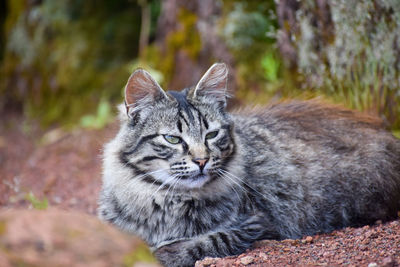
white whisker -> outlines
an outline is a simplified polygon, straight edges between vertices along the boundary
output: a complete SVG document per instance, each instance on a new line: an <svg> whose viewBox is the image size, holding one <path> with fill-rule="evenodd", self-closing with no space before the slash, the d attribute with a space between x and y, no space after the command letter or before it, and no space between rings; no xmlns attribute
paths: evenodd
<svg viewBox="0 0 400 267"><path fill-rule="evenodd" d="M225 170L220 169L219 171L221 171L220 173L224 176L223 177L228 179L232 182L236 184L239 188L245 192L246 192L246 194L243 194L251 204L253 201L249 196L247 193L250 193L248 189L243 186L243 185L239 183L232 177L230 173L225 171L225 173L223 172L221 172ZM236 176L235 175L236 179L240 179ZM242 179L241 181L243 182Z"/></svg>
<svg viewBox="0 0 400 267"><path fill-rule="evenodd" d="M152 199L159 191L160 190L168 183L174 180L175 177L173 175L171 180L170 178L167 179L160 185L158 187L150 196L149 199ZM156 173L167 170L168 169L160 169L162 170L155 171L148 173L148 175ZM144 206L139 210L138 214L140 215L143 210ZM155 179L151 185L153 185L157 180ZM142 175L145 176L147 175Z"/></svg>
<svg viewBox="0 0 400 267"><path fill-rule="evenodd" d="M167 168L165 169L161 169L154 171L139 175L136 176L132 178L129 179L131 180L136 180L144 177L149 176L156 173L168 170Z"/></svg>
<svg viewBox="0 0 400 267"><path fill-rule="evenodd" d="M253 191L258 194L260 195L258 196L264 197L264 195L249 184L244 181L244 179L241 179L235 175L225 170L221 169L220 169L223 173L242 182L242 183L248 187Z"/></svg>
<svg viewBox="0 0 400 267"><path fill-rule="evenodd" d="M240 196L240 195L237 190L236 190L234 185L230 184L230 188L234 191L237 196L238 201L242 204L243 204L243 200ZM229 179L227 180L232 181L232 178L229 177L224 174L218 170L216 171L218 171L217 175L222 178L225 179ZM241 189L245 189L242 186L238 185ZM234 183L236 182L234 181L233 181Z"/></svg>
<svg viewBox="0 0 400 267"><path fill-rule="evenodd" d="M179 179L178 175L174 175L172 181L172 183L170 183L169 187L166 193L165 192L164 200L165 202L165 198L166 199L171 188L172 188L172 192L174 192L174 189L175 187L178 183L180 179Z"/></svg>

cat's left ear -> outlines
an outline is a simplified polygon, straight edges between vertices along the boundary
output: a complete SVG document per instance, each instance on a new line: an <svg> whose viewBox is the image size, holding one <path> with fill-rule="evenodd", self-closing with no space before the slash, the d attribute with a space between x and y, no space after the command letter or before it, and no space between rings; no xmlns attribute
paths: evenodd
<svg viewBox="0 0 400 267"><path fill-rule="evenodd" d="M125 87L125 103L127 115L131 118L140 113L148 111L153 107L156 102L161 101L169 98L157 82L153 78L148 72L142 69L137 69L130 77Z"/></svg>
<svg viewBox="0 0 400 267"><path fill-rule="evenodd" d="M225 63L214 63L203 76L198 83L195 88L190 91L189 94L192 99L196 99L205 102L216 102L224 107L226 106L227 96L227 91L228 69Z"/></svg>

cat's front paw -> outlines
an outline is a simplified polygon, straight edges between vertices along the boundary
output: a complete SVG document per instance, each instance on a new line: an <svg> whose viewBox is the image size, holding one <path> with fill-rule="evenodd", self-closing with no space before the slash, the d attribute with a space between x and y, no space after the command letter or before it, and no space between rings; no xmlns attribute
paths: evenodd
<svg viewBox="0 0 400 267"><path fill-rule="evenodd" d="M159 248L154 252L154 254L160 262L163 265L167 267L193 267L197 259L193 254L189 253L190 241L178 241L171 244L166 245Z"/></svg>

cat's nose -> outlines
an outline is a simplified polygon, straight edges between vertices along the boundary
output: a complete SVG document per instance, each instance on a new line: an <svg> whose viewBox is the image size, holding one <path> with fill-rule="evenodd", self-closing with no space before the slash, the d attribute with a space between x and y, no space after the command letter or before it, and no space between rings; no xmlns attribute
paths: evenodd
<svg viewBox="0 0 400 267"><path fill-rule="evenodd" d="M195 158L191 160L198 165L200 169L201 173L202 172L205 166L209 159L210 158Z"/></svg>

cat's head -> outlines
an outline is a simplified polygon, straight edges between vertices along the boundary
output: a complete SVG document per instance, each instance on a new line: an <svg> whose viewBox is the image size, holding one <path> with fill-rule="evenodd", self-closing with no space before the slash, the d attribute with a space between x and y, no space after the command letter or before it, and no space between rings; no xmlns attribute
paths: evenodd
<svg viewBox="0 0 400 267"><path fill-rule="evenodd" d="M234 151L234 144L232 136L232 123L229 116L225 111L227 95L226 91L228 71L226 65L222 63L216 63L204 75L195 87L180 91L164 91L148 72L141 69L137 70L131 75L125 88L125 100L126 112L121 139L124 143L120 156L121 162L126 166L133 169L134 179L139 179L154 185L185 189L201 188L218 179L225 164Z"/></svg>

